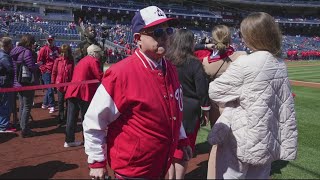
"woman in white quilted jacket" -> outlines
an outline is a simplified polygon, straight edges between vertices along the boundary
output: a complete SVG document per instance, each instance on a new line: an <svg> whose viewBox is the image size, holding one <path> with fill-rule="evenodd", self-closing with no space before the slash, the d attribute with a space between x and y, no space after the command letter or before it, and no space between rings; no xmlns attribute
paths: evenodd
<svg viewBox="0 0 320 180"><path fill-rule="evenodd" d="M236 61L231 63L227 70L218 78L209 84L209 97L221 107L224 107L224 110L209 134L208 139L209 143L213 145L218 145L216 161L216 178L221 179L268 179L270 174L272 160L295 160L297 152L297 130L294 106L294 100L292 95L285 62L280 58L282 37L278 26L273 17L266 13L259 12L251 14L242 21L240 28L241 35L245 45L253 52L249 55L244 55L239 57Z"/></svg>

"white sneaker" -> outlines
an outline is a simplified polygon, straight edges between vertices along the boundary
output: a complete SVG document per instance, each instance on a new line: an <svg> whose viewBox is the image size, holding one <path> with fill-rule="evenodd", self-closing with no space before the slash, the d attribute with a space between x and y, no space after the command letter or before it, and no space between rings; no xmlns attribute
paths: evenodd
<svg viewBox="0 0 320 180"><path fill-rule="evenodd" d="M68 142L70 143L65 142L64 145L65 148L71 147L75 147L80 146L84 143L77 141L73 142Z"/></svg>
<svg viewBox="0 0 320 180"><path fill-rule="evenodd" d="M54 113L55 112L55 108L53 107L49 107L48 110L49 108L49 113Z"/></svg>
<svg viewBox="0 0 320 180"><path fill-rule="evenodd" d="M46 105L42 104L41 108L43 109L47 109L49 107Z"/></svg>

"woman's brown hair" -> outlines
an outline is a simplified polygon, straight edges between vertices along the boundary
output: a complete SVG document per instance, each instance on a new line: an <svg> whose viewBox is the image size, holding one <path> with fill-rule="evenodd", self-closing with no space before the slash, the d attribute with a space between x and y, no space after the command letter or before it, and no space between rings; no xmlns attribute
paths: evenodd
<svg viewBox="0 0 320 180"><path fill-rule="evenodd" d="M197 59L196 58L193 54L194 54L194 35L192 31L185 29L178 29L174 34L174 35L170 37L170 47L166 53L166 57L171 60L171 62L175 65L180 65L189 60L193 58Z"/></svg>
<svg viewBox="0 0 320 180"><path fill-rule="evenodd" d="M62 46L61 44L60 51L61 51L60 55L62 56L67 57L71 60L73 59L71 47L67 44L63 44Z"/></svg>
<svg viewBox="0 0 320 180"><path fill-rule="evenodd" d="M230 45L231 39L231 34L230 30L227 26L223 25L218 25L214 27L212 31L212 36L213 42L215 45L215 50L216 48L219 52L219 54L223 54L228 46Z"/></svg>
<svg viewBox="0 0 320 180"><path fill-rule="evenodd" d="M280 29L278 24L277 24L272 16L266 13L262 12L256 12L249 15L241 22L240 29L241 34L244 41L247 47L253 51L267 51L276 56L281 56L282 37Z"/></svg>
<svg viewBox="0 0 320 180"><path fill-rule="evenodd" d="M36 42L34 36L33 36L29 34L26 34L22 35L22 36L19 42L19 46L22 46L26 48L31 49L35 42Z"/></svg>

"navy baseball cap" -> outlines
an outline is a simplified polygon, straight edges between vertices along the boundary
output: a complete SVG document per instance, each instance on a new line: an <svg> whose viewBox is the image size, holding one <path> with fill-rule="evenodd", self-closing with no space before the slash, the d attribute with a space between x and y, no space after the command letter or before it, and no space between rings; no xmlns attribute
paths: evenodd
<svg viewBox="0 0 320 180"><path fill-rule="evenodd" d="M159 24L173 20L177 20L174 18L167 18L167 17L163 11L159 8L155 6L149 6L145 8L138 11L133 18L131 24L132 22L132 29L133 33L137 33L141 31L143 29L158 25Z"/></svg>

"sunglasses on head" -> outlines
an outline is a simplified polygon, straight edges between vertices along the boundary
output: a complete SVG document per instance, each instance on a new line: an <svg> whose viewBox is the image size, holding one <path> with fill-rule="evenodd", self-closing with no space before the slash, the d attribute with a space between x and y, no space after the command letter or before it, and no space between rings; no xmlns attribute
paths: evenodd
<svg viewBox="0 0 320 180"><path fill-rule="evenodd" d="M165 34L170 35L172 35L174 32L174 28L172 27L168 27L166 28L158 28L148 32L144 31L141 33L144 34L151 35L157 38L163 37Z"/></svg>

